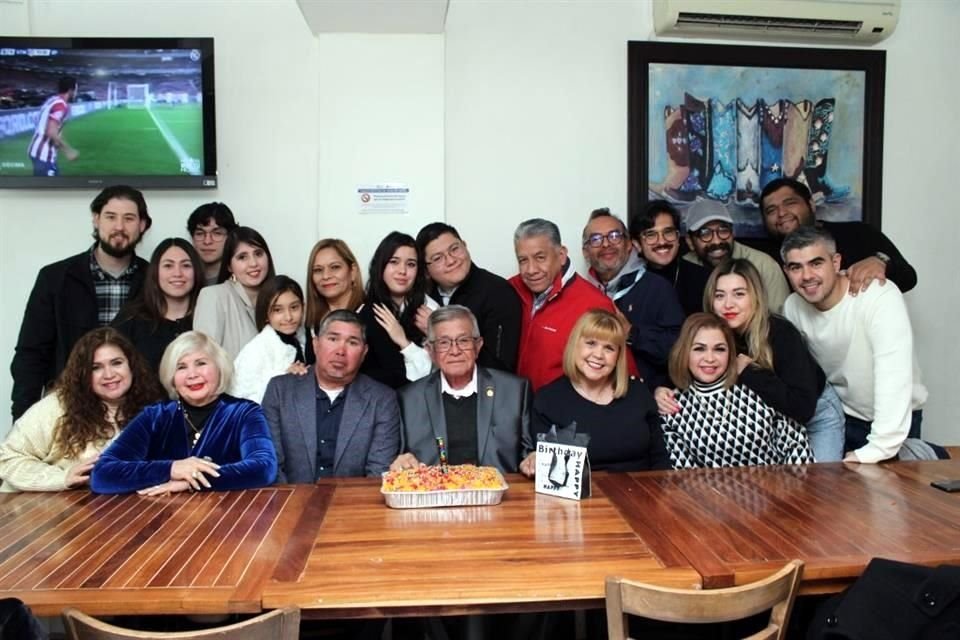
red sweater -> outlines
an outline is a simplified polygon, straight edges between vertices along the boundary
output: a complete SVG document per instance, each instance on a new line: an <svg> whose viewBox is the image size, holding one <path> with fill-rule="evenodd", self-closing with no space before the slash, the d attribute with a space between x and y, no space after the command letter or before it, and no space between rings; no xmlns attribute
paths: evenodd
<svg viewBox="0 0 960 640"><path fill-rule="evenodd" d="M567 271L558 275L546 303L536 313L532 314L534 295L524 284L519 274L509 280L521 299L523 315L517 374L529 379L534 391L564 375L562 362L564 349L574 326L584 312L598 308L616 313L615 305L608 297L592 286L573 271L569 265ZM628 359L631 373L636 373L636 368L632 356L628 350Z"/></svg>

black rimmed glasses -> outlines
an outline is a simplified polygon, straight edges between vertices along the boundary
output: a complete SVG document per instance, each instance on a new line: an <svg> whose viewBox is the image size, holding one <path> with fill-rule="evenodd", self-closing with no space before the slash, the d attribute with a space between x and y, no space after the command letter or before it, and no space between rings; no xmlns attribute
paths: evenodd
<svg viewBox="0 0 960 640"><path fill-rule="evenodd" d="M426 259L425 264L429 266L442 261L447 257L454 259L458 259L464 257L464 248L463 244L459 242L455 242L449 246L446 250L436 253Z"/></svg>
<svg viewBox="0 0 960 640"><path fill-rule="evenodd" d="M443 353L449 351L455 344L460 351L468 351L474 348L477 338L466 336L462 336L454 339L444 337L433 340L431 343L436 352Z"/></svg>
<svg viewBox="0 0 960 640"><path fill-rule="evenodd" d="M616 229L605 234L599 233L594 233L588 236L584 242L584 246L588 246L596 248L602 246L605 239L610 246L619 246L623 241L625 236L624 232Z"/></svg>
<svg viewBox="0 0 960 640"><path fill-rule="evenodd" d="M216 241L224 241L228 234L228 230L219 227L211 230L196 229L192 235L194 241L199 242L208 239Z"/></svg>
<svg viewBox="0 0 960 640"><path fill-rule="evenodd" d="M729 240L732 236L733 230L732 226L725 224L721 224L714 227L704 227L692 233L703 242L708 242L712 241L715 235L719 240L724 241Z"/></svg>
<svg viewBox="0 0 960 640"><path fill-rule="evenodd" d="M651 245L657 244L662 236L664 242L674 242L678 240L679 236L679 232L677 228L673 227L668 227L660 231L653 229L649 229L639 233L644 242Z"/></svg>

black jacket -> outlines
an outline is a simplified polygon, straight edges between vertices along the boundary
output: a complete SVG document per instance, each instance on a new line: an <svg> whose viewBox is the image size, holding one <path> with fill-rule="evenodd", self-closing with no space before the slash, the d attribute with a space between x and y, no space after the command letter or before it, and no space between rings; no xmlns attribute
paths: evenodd
<svg viewBox="0 0 960 640"><path fill-rule="evenodd" d="M79 254L41 268L27 303L11 367L13 380L12 403L12 418L17 419L33 404L40 399L44 391L56 378L63 369L73 346L86 332L99 326L97 297L89 266L90 254L88 249ZM141 289L146 270L147 262L135 256L139 267L133 274L130 293L131 298Z"/></svg>
<svg viewBox="0 0 960 640"><path fill-rule="evenodd" d="M932 568L884 559L874 558L857 581L844 592L829 599L819 606L807 634L807 640L954 640L960 637L960 567L947 565Z"/></svg>
<svg viewBox="0 0 960 640"><path fill-rule="evenodd" d="M858 221L843 222L817 221L817 225L830 233L836 241L837 250L841 257L841 269L848 269L851 265L870 257L875 257L878 252L885 254L889 259L886 269L886 277L895 283L902 292L906 293L916 286L918 280L916 271L887 236L870 224ZM768 237L766 238L749 238L745 243L766 253L772 257L782 266L783 261L780 255L780 249L783 241L782 237Z"/></svg>
<svg viewBox="0 0 960 640"><path fill-rule="evenodd" d="M450 304L462 305L470 309L476 317L484 343L476 361L479 366L516 373L522 318L521 303L514 289L505 279L471 263L471 268L466 279L459 285L451 297ZM438 302L442 304L442 298L435 286L429 294Z"/></svg>

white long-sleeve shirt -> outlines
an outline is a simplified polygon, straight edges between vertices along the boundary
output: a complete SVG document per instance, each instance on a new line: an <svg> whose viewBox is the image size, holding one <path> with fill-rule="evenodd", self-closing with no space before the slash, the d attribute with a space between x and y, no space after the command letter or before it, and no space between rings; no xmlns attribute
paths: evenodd
<svg viewBox="0 0 960 640"><path fill-rule="evenodd" d="M805 336L811 352L838 393L847 414L872 422L867 444L854 452L860 462L880 462L897 454L910 429L912 411L921 407L927 398L927 389L923 386L913 347L913 334L906 306L900 291L892 281L883 284L875 283L855 297L846 294L837 305L826 311L820 311L795 293L787 298L784 308L785 315Z"/></svg>

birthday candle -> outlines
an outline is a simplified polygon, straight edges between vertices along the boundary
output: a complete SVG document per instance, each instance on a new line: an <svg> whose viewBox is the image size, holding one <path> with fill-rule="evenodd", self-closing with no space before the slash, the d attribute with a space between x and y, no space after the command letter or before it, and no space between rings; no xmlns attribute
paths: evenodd
<svg viewBox="0 0 960 640"><path fill-rule="evenodd" d="M437 436L436 440L439 452L439 459L441 468L444 473L447 471L448 460L447 456L447 452L444 441L443 437Z"/></svg>

